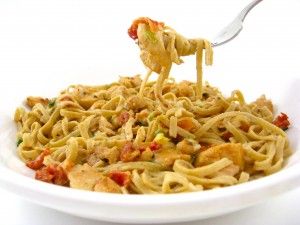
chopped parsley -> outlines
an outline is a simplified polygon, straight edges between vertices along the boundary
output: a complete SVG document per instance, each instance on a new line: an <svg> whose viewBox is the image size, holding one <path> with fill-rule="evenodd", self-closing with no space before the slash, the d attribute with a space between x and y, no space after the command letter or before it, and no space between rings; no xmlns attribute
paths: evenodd
<svg viewBox="0 0 300 225"><path fill-rule="evenodd" d="M52 99L50 102L49 100L48 107L50 108L54 107L56 102L56 98Z"/></svg>
<svg viewBox="0 0 300 225"><path fill-rule="evenodd" d="M17 144L17 148L23 141L22 137L21 139L20 137L17 141L16 146Z"/></svg>
<svg viewBox="0 0 300 225"><path fill-rule="evenodd" d="M146 37L153 43L156 43L157 41L156 36L155 38L155 33L150 31L151 30L146 30L145 33Z"/></svg>

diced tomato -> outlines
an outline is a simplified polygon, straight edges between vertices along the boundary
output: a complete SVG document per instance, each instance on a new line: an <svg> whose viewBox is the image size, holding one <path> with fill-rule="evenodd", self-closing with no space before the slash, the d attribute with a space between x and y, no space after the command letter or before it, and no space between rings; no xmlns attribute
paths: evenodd
<svg viewBox="0 0 300 225"><path fill-rule="evenodd" d="M121 112L119 116L117 118L117 123L121 126L126 123L129 119L130 118L130 114L127 112Z"/></svg>
<svg viewBox="0 0 300 225"><path fill-rule="evenodd" d="M48 171L47 167L42 167L41 169L37 170L35 175L35 179L49 183L52 183L52 179L54 178L54 175L48 172Z"/></svg>
<svg viewBox="0 0 300 225"><path fill-rule="evenodd" d="M30 168L35 170L40 169L43 165L44 157L50 154L51 153L49 149L47 148L34 160L30 161L26 163L26 166Z"/></svg>
<svg viewBox="0 0 300 225"><path fill-rule="evenodd" d="M138 38L137 33L137 28L129 28L128 31L128 35L134 40L136 40Z"/></svg>
<svg viewBox="0 0 300 225"><path fill-rule="evenodd" d="M118 184L118 185L127 187L129 185L130 181L130 176L129 172L115 171L113 171L109 173L108 176L110 178Z"/></svg>
<svg viewBox="0 0 300 225"><path fill-rule="evenodd" d="M127 142L123 147L121 151L120 156L121 161L126 162L130 162L136 160L139 155L140 155L140 151L135 149L134 150L133 143L131 142Z"/></svg>
<svg viewBox="0 0 300 225"><path fill-rule="evenodd" d="M224 133L223 132L222 139L227 142L228 142L231 136L232 137L233 137L232 133L228 131Z"/></svg>
<svg viewBox="0 0 300 225"><path fill-rule="evenodd" d="M155 141L152 141L150 144L149 148L153 151L156 151L160 149L161 147L161 145Z"/></svg>
<svg viewBox="0 0 300 225"><path fill-rule="evenodd" d="M64 186L65 185L69 183L67 176L62 167L61 167L57 165L47 165L49 166L45 166L40 169L36 171L35 178L35 179L43 181L49 183L51 183Z"/></svg>
<svg viewBox="0 0 300 225"><path fill-rule="evenodd" d="M289 119L288 121L288 116L284 113L281 112L281 114L277 116L275 120L274 119L273 124L280 128L284 130L287 130L290 124Z"/></svg>

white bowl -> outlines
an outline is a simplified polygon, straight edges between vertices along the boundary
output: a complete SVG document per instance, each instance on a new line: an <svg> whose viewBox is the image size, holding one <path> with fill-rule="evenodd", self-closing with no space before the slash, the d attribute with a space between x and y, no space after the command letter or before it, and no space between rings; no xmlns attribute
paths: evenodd
<svg viewBox="0 0 300 225"><path fill-rule="evenodd" d="M215 49L215 62L212 68L205 68L204 78L228 94L230 90L238 88L244 92L248 101L253 100L263 92L278 105L278 109L288 114L293 124L288 133L294 153L289 159L284 169L273 175L240 185L202 192L168 195L117 195L105 193L95 193L71 189L48 184L32 179L33 174L18 158L16 154L15 126L12 120L15 108L21 104L22 99L29 95L39 95L53 97L63 88L72 83L100 84L115 81L118 75L141 73L146 72L139 58L139 50L126 32L131 20L139 16L149 16L165 22L187 37L210 37L226 25L249 1L214 1L172 0L172 8L169 1L159 1L159 5L153 1L126 0L90 1L75 2L71 0L65 1L31 1L27 4L12 4L5 1L1 12L0 60L0 186L33 202L68 213L88 218L127 223L154 223L186 221L211 217L235 211L259 203L279 194L292 190L300 184L300 148L299 144L300 130L300 79L290 77L299 75L299 29L291 29L299 26L299 19L295 19L298 8L279 0L277 5L272 1L263 1L247 18L243 31L234 41ZM172 68L172 75L177 78L195 80L195 56L184 58L185 64L179 67Z"/></svg>
<svg viewBox="0 0 300 225"><path fill-rule="evenodd" d="M234 186L219 189L200 192L178 194L160 195L123 195L104 193L96 193L72 189L53 185L34 180L32 171L25 166L18 158L16 154L16 144L15 135L16 129L12 117L13 107L19 106L20 102L12 102L6 111L0 113L1 126L0 131L0 186L20 196L38 204L78 216L94 219L101 220L125 223L151 223L174 222L202 219L224 214L245 208L266 200L281 193L289 191L300 185L300 154L299 139L300 131L299 127L300 121L298 115L300 115L300 96L298 91L300 88L300 80L295 78L291 78L280 81L273 80L272 85L273 89L268 89L268 93L277 104L278 108L289 115L293 126L288 130L288 134L294 153L289 159L284 168L279 172L269 176L250 182ZM258 86L253 91L257 94Z"/></svg>

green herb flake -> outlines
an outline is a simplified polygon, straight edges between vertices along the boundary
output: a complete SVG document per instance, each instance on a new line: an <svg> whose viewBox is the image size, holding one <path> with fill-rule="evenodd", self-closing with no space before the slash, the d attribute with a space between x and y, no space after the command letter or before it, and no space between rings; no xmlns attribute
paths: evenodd
<svg viewBox="0 0 300 225"><path fill-rule="evenodd" d="M146 37L153 43L156 43L157 41L156 36L155 38L155 33L150 31L151 30L146 30L145 33Z"/></svg>
<svg viewBox="0 0 300 225"><path fill-rule="evenodd" d="M17 141L16 146L17 144L17 148L23 141L22 137L21 139L20 137Z"/></svg>
<svg viewBox="0 0 300 225"><path fill-rule="evenodd" d="M49 109L50 108L54 107L56 102L56 98L54 99L52 99L48 104Z"/></svg>

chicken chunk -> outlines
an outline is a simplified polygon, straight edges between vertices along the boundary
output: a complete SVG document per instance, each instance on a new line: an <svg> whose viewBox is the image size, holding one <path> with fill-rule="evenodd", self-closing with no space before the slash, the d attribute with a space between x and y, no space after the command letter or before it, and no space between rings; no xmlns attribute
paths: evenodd
<svg viewBox="0 0 300 225"><path fill-rule="evenodd" d="M173 165L175 161L175 160L180 159L184 160L189 161L191 160L191 156L186 154L182 154L182 153L175 149L164 149L155 153L155 162L159 163L166 168L171 168Z"/></svg>
<svg viewBox="0 0 300 225"><path fill-rule="evenodd" d="M244 156L244 151L241 144L233 143L226 143L224 144L218 145L211 147L204 151L199 154L195 161L195 166L201 166L210 164L223 158L227 158L230 160L241 169L245 168L244 167L244 159L243 154Z"/></svg>
<svg viewBox="0 0 300 225"><path fill-rule="evenodd" d="M121 161L126 162L131 162L136 160L140 155L140 151L137 149L135 149L132 142L127 142L123 147L121 150L120 157Z"/></svg>
<svg viewBox="0 0 300 225"><path fill-rule="evenodd" d="M70 181L70 187L80 189L92 191L102 192L121 193L121 189L118 184L108 177L105 176L100 173L94 168L86 164L82 165L78 165L74 166L70 172L69 171L68 177Z"/></svg>
<svg viewBox="0 0 300 225"><path fill-rule="evenodd" d="M120 153L117 147L110 148L106 147L98 146L97 148L96 146L94 153L91 154L87 159L87 163L92 166L100 160L106 161L110 164L116 163L119 159L120 155Z"/></svg>
<svg viewBox="0 0 300 225"><path fill-rule="evenodd" d="M191 86L191 82L187 81L181 81L178 85L178 96L181 97L190 97L194 95L194 91L192 87Z"/></svg>
<svg viewBox="0 0 300 225"><path fill-rule="evenodd" d="M177 150L178 150L184 154L192 155L193 154L200 150L201 146L195 141L191 139L185 139L183 140L176 145Z"/></svg>
<svg viewBox="0 0 300 225"><path fill-rule="evenodd" d="M272 113L273 111L273 105L271 100L266 99L265 95L263 95L257 99L254 103L255 104L259 107L263 107L266 106Z"/></svg>
<svg viewBox="0 0 300 225"><path fill-rule="evenodd" d="M92 191L99 180L103 180L103 176L101 173L97 172L95 168L93 168L87 164L83 164L85 165L78 165L74 166L68 174L68 177L70 181L70 187L79 189L88 190Z"/></svg>
<svg viewBox="0 0 300 225"><path fill-rule="evenodd" d="M126 87L128 88L132 88L139 87L141 85L142 81L139 75L132 77L120 77L119 82L120 83Z"/></svg>
<svg viewBox="0 0 300 225"><path fill-rule="evenodd" d="M144 98L143 98L139 96L136 95L129 97L127 101L127 104L128 108L134 111L139 111L146 107L146 104Z"/></svg>
<svg viewBox="0 0 300 225"><path fill-rule="evenodd" d="M94 191L99 192L119 193L122 193L121 190L120 186L114 181L110 178L108 177L102 176L97 182L94 187Z"/></svg>

